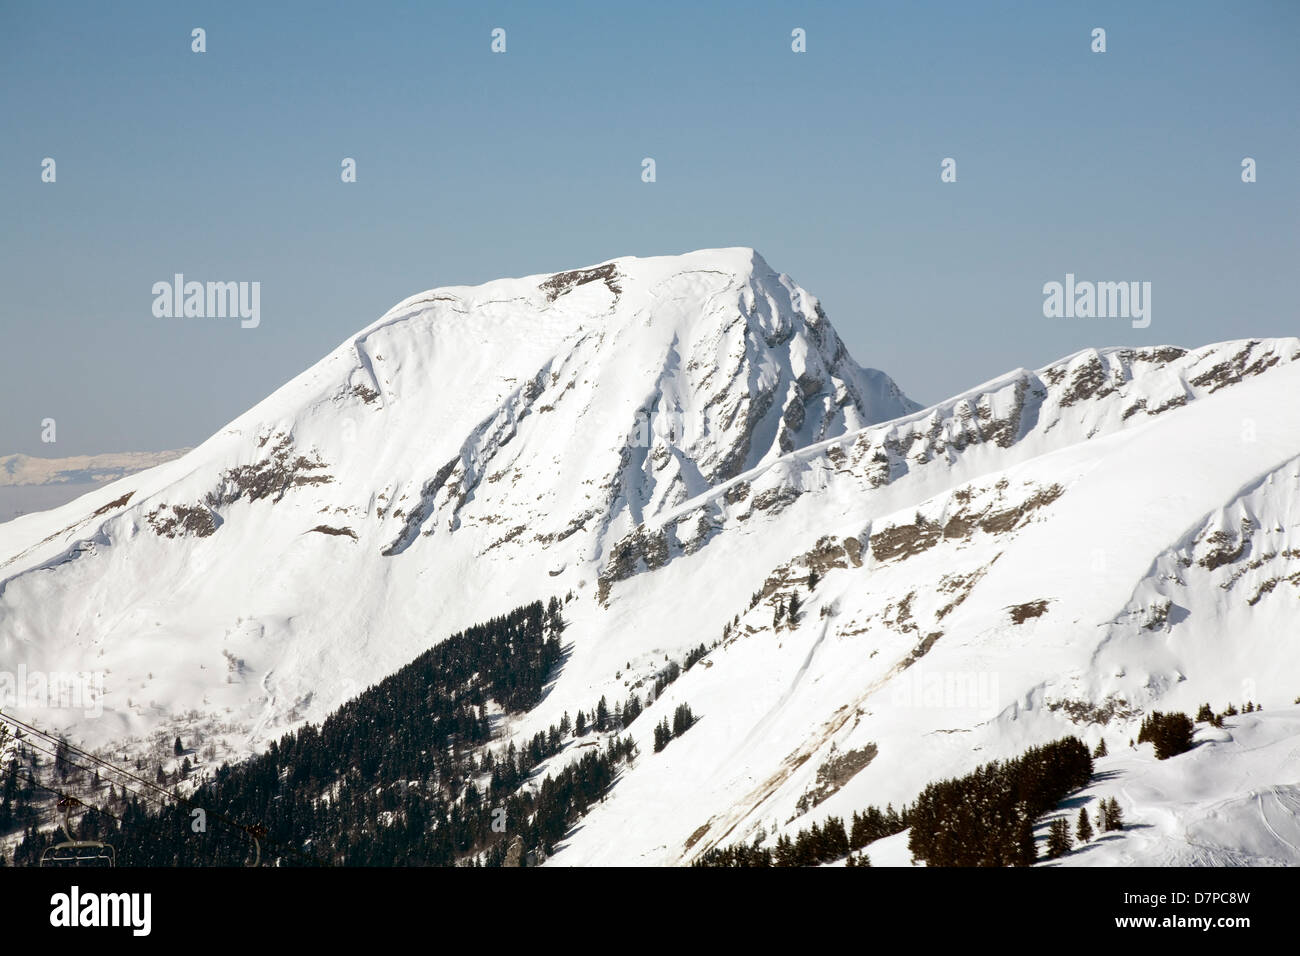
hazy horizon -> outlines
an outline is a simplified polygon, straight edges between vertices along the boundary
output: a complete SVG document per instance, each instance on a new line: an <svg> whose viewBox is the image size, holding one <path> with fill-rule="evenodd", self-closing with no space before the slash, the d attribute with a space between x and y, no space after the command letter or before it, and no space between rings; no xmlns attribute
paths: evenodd
<svg viewBox="0 0 1300 956"><path fill-rule="evenodd" d="M589 3L556 10L522 3L478 7L167 4L12 6L0 13L0 199L11 227L0 238L1 452L50 457L195 446L405 298L430 288L569 269L627 255L669 255L702 248L749 245L818 298L857 362L885 372L925 406L1017 367L1036 368L1084 347L1201 344L1298 332L1293 279L1300 256L1300 132L1293 97L1300 84L1300 8L1291 3L1096 5L1085 11L1024 3L972 8L920 3L880 9L665 2L650 12ZM1151 283L1151 320L1045 318L1043 286L1070 275L1082 281ZM201 282L259 283L260 320L156 317L153 287L179 273ZM944 159L956 159L956 182L940 181ZM1093 29L1106 30L1106 52L1091 51ZM1245 157L1257 163L1257 182L1241 181ZM341 163L356 160L356 182L342 182ZM506 30L506 52L491 51L495 28ZM655 159L655 182L642 182L643 158ZM192 29L204 29L205 53L192 52ZM806 31L806 53L792 50L793 29ZM57 422L57 442L41 441L45 420ZM42 182L44 159L56 160L56 181Z"/></svg>

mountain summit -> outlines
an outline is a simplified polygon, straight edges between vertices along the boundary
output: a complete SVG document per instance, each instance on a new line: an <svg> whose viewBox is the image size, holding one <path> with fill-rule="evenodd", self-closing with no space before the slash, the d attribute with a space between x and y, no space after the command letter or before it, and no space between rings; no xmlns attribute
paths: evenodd
<svg viewBox="0 0 1300 956"><path fill-rule="evenodd" d="M612 545L639 527L739 474L802 448L918 409L887 376L853 362L815 298L748 248L644 259L624 258L561 273L436 289L407 299L180 460L121 481L56 511L0 527L0 651L44 670L111 668L106 700L114 733L140 729L202 700L232 708L247 726L269 733L286 721L327 712L349 692L383 676L452 628L471 624L500 603L595 583Z"/></svg>
<svg viewBox="0 0 1300 956"><path fill-rule="evenodd" d="M562 599L564 657L531 710L491 713L494 748L520 747L599 701L645 704L628 731L639 754L554 857L560 863L679 863L867 807L912 801L924 786L1067 735L1112 748L1096 796L1123 799L1125 819L1144 824L1079 861L1300 863L1294 817L1300 663L1293 647L1300 565L1300 339L1244 340L1200 347L1090 348L1036 370L1017 369L922 410L884 375L853 363L815 299L747 248L662 258L622 259L561 273L436 290L408 299L183 458L123 479L57 510L0 524L0 659L36 672L103 672L103 720L59 712L79 740L139 753L181 732L235 754L334 708L456 631L538 598ZM1196 751L1159 764L1128 742L1146 714L1263 703L1238 725L1199 731ZM595 740L570 738L546 763L554 770ZM662 748L669 718L683 732ZM885 840L871 859L891 861Z"/></svg>

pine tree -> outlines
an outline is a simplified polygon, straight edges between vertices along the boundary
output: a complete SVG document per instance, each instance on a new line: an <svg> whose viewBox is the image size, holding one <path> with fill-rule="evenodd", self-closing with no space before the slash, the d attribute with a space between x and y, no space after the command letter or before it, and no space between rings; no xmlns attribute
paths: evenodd
<svg viewBox="0 0 1300 956"><path fill-rule="evenodd" d="M1194 731L1193 721L1185 713L1175 713L1165 714L1154 710L1141 723L1137 743L1153 742L1156 758L1163 760L1191 750Z"/></svg>
<svg viewBox="0 0 1300 956"><path fill-rule="evenodd" d="M1077 823L1076 832L1077 839L1081 844L1089 842L1092 838L1094 833L1086 808L1081 807Z"/></svg>
<svg viewBox="0 0 1300 956"><path fill-rule="evenodd" d="M792 627L798 623L801 604L798 592L793 592L790 597L787 613L788 619Z"/></svg>
<svg viewBox="0 0 1300 956"><path fill-rule="evenodd" d="M850 849L848 833L846 829L842 818L834 817L828 817L822 830L824 848L821 861L826 862L837 859L849 853Z"/></svg>
<svg viewBox="0 0 1300 956"><path fill-rule="evenodd" d="M1122 830L1124 825L1122 812L1116 799L1112 797L1107 801L1102 802L1102 827L1106 832Z"/></svg>
<svg viewBox="0 0 1300 956"><path fill-rule="evenodd" d="M174 755L178 757L182 755L184 750L181 738L179 736L175 739L174 746Z"/></svg>
<svg viewBox="0 0 1300 956"><path fill-rule="evenodd" d="M695 718L688 704L684 703L679 705L674 712L672 728L672 735L675 737L680 736L694 724Z"/></svg>
<svg viewBox="0 0 1300 956"><path fill-rule="evenodd" d="M672 731L665 716L656 726L654 732L654 751L657 753L663 750L671 739L672 735Z"/></svg>
<svg viewBox="0 0 1300 956"><path fill-rule="evenodd" d="M1069 852L1072 847L1072 842L1067 821L1061 816L1052 821L1049 827L1049 832L1047 844L1047 859L1056 859Z"/></svg>
<svg viewBox="0 0 1300 956"><path fill-rule="evenodd" d="M1108 751L1104 737L1099 742L1093 754L1094 758L1100 758L1108 756Z"/></svg>
<svg viewBox="0 0 1300 956"><path fill-rule="evenodd" d="M1037 848L1033 832L1032 821L1027 817L1022 820L1019 828L1015 859L1015 866L1031 866L1037 861Z"/></svg>
<svg viewBox="0 0 1300 956"><path fill-rule="evenodd" d="M609 712L605 696L601 696L596 709L595 724L595 729L600 732L604 732L607 728Z"/></svg>
<svg viewBox="0 0 1300 956"><path fill-rule="evenodd" d="M774 866L783 867L797 866L794 846L789 836L783 835L778 837L776 844L773 862Z"/></svg>

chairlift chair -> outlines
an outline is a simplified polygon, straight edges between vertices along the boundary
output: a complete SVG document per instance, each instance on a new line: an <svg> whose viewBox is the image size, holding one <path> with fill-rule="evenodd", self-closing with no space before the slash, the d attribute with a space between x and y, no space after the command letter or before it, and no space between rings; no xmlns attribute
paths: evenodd
<svg viewBox="0 0 1300 956"><path fill-rule="evenodd" d="M40 862L41 867L115 867L115 850L111 845L98 841L65 841L47 848L42 854Z"/></svg>
<svg viewBox="0 0 1300 956"><path fill-rule="evenodd" d="M116 856L114 846L101 841L88 840L77 840L72 837L69 817L72 807L81 802L69 797L60 798L58 806L64 811L62 827L67 840L46 848L42 853L39 865L43 867L114 867Z"/></svg>

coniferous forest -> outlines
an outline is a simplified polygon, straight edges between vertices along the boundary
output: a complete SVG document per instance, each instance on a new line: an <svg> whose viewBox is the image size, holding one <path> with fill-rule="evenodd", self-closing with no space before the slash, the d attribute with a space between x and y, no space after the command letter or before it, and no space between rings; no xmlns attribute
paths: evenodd
<svg viewBox="0 0 1300 956"><path fill-rule="evenodd" d="M1089 784L1094 768L1088 749L1078 738L1068 737L1029 750L1016 759L982 765L966 776L929 784L910 807L909 847L914 858L932 866L1030 866L1037 857L1032 827L1036 818L1055 807L1066 795Z"/></svg>
<svg viewBox="0 0 1300 956"><path fill-rule="evenodd" d="M871 842L900 832L908 827L907 807L900 813L890 805L884 812L873 806L862 813L854 812L847 828L842 818L830 816L821 823L798 831L794 837L780 835L771 849L758 844L713 848L701 856L693 865L697 867L795 867L814 866L832 862L861 849ZM850 865L870 866L868 857L864 854L850 858Z"/></svg>
<svg viewBox="0 0 1300 956"><path fill-rule="evenodd" d="M79 839L104 839L118 847L118 865L244 865L253 853L250 832L258 836L263 861L283 865L527 866L543 861L586 810L610 789L621 763L635 756L633 742L619 735L644 709L637 693L610 709L606 699L519 745L493 751L490 703L508 716L536 707L561 661L562 604L553 597L547 607L538 601L454 635L345 704L324 720L283 736L258 757L220 768L191 791L176 791L170 801L108 787L108 800L80 815L75 834ZM1034 821L1092 778L1092 758L1082 741L1066 737L1007 761L987 763L964 777L932 783L902 811L869 807L846 822L834 816L773 842L712 848L693 864L702 867L815 866L847 857L852 866L870 866L865 846L910 827L909 847L915 860L934 866L1003 866L1035 863ZM31 866L60 835L39 829L33 786L49 791L29 775L20 777L15 761L0 782L0 823L26 830L12 862ZM687 731L697 718L684 702L655 728L655 750ZM54 781L90 770L62 740L52 753ZM1153 714L1143 725L1144 737L1166 731L1181 742L1185 716ZM591 748L539 782L534 770L567 747ZM654 699L684 671L671 661L654 677ZM1069 833L1062 822L1049 840L1048 857L1069 851ZM1103 805L1097 820L1104 830L1123 828L1119 807ZM684 661L687 670L706 652L702 644ZM195 810L202 810L206 826L196 826Z"/></svg>
<svg viewBox="0 0 1300 956"><path fill-rule="evenodd" d="M831 817L800 831L793 837L781 835L772 849L756 843L708 850L694 865L704 867L813 866L835 861L863 848L874 841L909 828L909 848L915 860L931 866L1000 866L1031 865L1037 858L1033 829L1034 820L1056 806L1065 795L1088 784L1093 772L1092 758L1083 742L1071 737L1033 748L1014 760L985 764L966 776L929 784L911 805L898 812L871 807L854 815L847 831L843 819ZM1123 828L1117 803L1113 812L1105 806L1105 830ZM866 853L848 857L850 866L870 865Z"/></svg>
<svg viewBox="0 0 1300 956"><path fill-rule="evenodd" d="M632 741L616 734L625 725L622 706L610 715L603 700L593 709L594 723L611 732L604 743L583 741L591 750L558 771L525 787L536 766L586 734L582 713L572 734L567 721L497 755L483 746L492 738L489 701L511 714L534 708L561 660L562 604L553 597L548 608L538 601L452 636L336 710L318 726L310 724L273 742L265 753L233 766L223 765L193 792L163 807L135 796L109 801L108 814L88 809L77 823L79 839L105 839L118 847L118 865L244 865L254 854L250 829L260 838L262 861L288 865L526 865L544 859L578 818L613 785L619 764L634 755ZM15 853L14 864L35 864L46 846L62 838L32 825Z"/></svg>
<svg viewBox="0 0 1300 956"><path fill-rule="evenodd" d="M1190 750L1193 745L1194 723L1185 713L1164 713L1156 711L1147 715L1142 721L1137 739L1138 743L1152 742L1154 746L1157 759L1163 760ZM1208 711L1208 704L1202 711ZM1209 719L1215 718L1212 713Z"/></svg>

